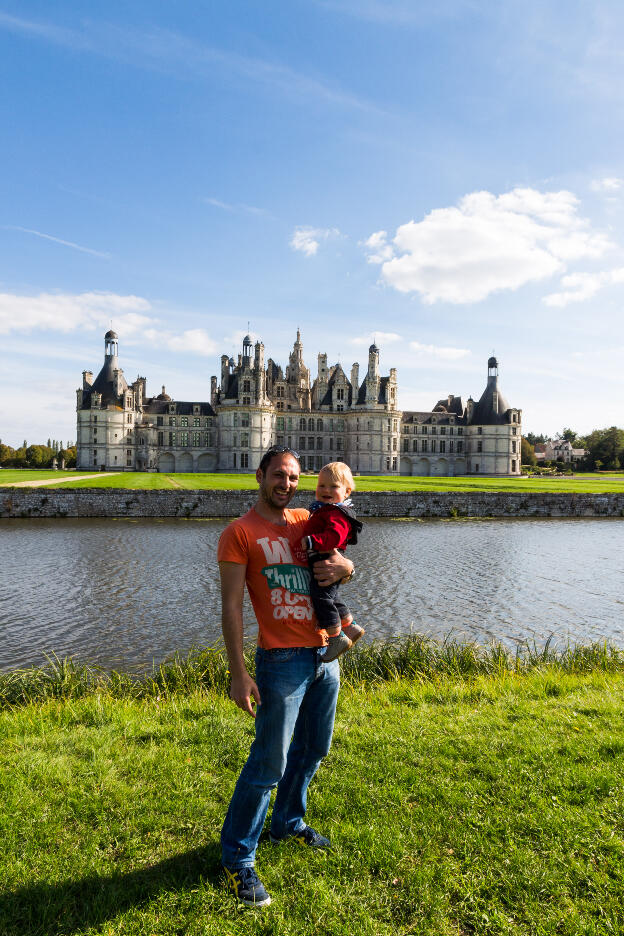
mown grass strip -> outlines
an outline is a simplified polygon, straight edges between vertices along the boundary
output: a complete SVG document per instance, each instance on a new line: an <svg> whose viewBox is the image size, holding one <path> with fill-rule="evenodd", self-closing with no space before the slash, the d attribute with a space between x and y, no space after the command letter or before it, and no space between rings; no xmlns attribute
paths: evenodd
<svg viewBox="0 0 624 936"><path fill-rule="evenodd" d="M624 472L604 474L581 474L564 477L497 478L459 477L357 476L356 481L358 491L437 492L590 493L615 493L624 491ZM58 488L93 488L161 490L177 487L189 490L258 490L254 474L198 473L191 474L177 473L169 475L156 473L126 472L104 476L94 472L92 477L77 481L65 480ZM10 484L23 480L42 480L46 477L67 478L70 473L23 471L2 471L0 475L0 485ZM313 491L316 486L316 475L303 474L300 479L300 490Z"/></svg>

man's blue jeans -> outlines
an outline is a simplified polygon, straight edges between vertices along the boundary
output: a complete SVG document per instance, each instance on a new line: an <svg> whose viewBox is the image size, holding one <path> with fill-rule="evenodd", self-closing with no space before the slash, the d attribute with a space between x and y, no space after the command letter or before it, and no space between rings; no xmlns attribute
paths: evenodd
<svg viewBox="0 0 624 936"><path fill-rule="evenodd" d="M339 660L324 664L322 648L291 648L268 650L256 650L256 679L262 704L257 708L254 741L247 761L238 779L221 834L223 865L236 868L254 865L256 848L266 817L272 788L278 787L269 830L277 838L291 836L303 828L308 786L322 758L329 752L339 686Z"/></svg>

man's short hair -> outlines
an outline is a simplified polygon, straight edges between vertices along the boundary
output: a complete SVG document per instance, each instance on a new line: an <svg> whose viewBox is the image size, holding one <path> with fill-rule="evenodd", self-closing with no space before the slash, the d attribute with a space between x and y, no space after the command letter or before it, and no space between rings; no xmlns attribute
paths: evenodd
<svg viewBox="0 0 624 936"><path fill-rule="evenodd" d="M348 465L343 462L330 462L319 470L319 476L322 472L328 474L332 480L343 484L352 491L356 488L352 473Z"/></svg>
<svg viewBox="0 0 624 936"><path fill-rule="evenodd" d="M268 467L273 458L279 455L288 454L295 458L295 459L301 468L300 458L299 454L294 450L288 447L280 446L275 446L267 450L262 457L258 467L262 474L265 475Z"/></svg>

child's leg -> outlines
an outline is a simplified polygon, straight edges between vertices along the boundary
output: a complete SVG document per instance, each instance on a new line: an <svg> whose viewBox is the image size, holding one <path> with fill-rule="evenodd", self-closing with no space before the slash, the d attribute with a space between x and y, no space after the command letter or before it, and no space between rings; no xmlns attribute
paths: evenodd
<svg viewBox="0 0 624 936"><path fill-rule="evenodd" d="M342 632L351 640L352 644L356 642L365 634L365 629L353 621L353 616L346 605L340 601L336 599L335 604L341 619Z"/></svg>

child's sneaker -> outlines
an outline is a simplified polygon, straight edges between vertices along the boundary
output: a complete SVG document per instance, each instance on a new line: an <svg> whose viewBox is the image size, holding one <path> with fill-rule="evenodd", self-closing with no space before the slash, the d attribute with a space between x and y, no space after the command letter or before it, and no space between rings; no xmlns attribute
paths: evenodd
<svg viewBox="0 0 624 936"><path fill-rule="evenodd" d="M337 635L329 638L329 642L327 646L326 651L323 657L323 662L330 662L336 659L346 651L352 647L352 640L342 632Z"/></svg>
<svg viewBox="0 0 624 936"><path fill-rule="evenodd" d="M351 640L352 644L356 643L365 633L365 629L359 625L354 620L348 624L342 627L342 632Z"/></svg>

